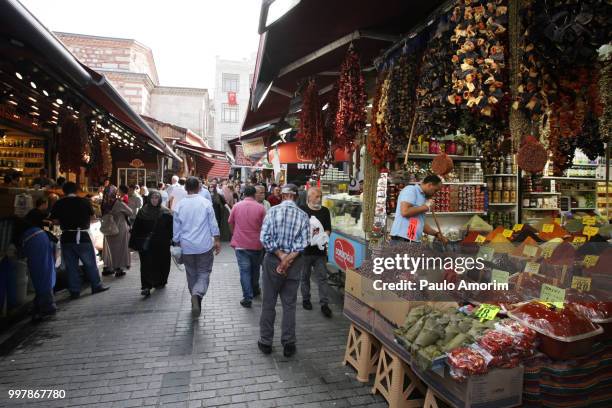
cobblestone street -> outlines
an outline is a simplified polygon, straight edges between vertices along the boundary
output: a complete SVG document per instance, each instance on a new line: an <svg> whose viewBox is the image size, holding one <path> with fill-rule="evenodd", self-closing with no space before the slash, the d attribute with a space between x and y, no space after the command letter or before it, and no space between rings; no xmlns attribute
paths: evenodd
<svg viewBox="0 0 612 408"><path fill-rule="evenodd" d="M290 359L283 358L279 338L281 309L277 306L277 328L274 353L270 356L261 355L257 347L260 300L256 299L252 309L244 309L239 304L241 293L236 261L232 250L226 245L215 261L209 292L203 302L203 313L199 320L192 321L185 276L173 265L167 289L153 292L150 298L143 300L140 294L139 268L136 263L124 278L104 278L112 287L110 291L92 297L87 289L79 300L62 302L54 319L37 325L25 324L7 341L0 346L0 406L54 407L73 406L118 407L146 406L193 407L323 407L387 406L379 396L372 397L369 387L357 382L353 369L342 364L349 321L342 316L341 304L333 304L334 317L328 320L318 310L316 290L313 294L314 309L306 312L298 299L297 319L298 353ZM67 398L52 400L8 400L8 389L46 389L65 390Z"/></svg>

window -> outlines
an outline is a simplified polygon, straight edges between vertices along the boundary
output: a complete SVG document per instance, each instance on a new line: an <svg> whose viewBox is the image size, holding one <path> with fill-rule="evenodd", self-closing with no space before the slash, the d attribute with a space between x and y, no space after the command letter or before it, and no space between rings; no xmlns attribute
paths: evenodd
<svg viewBox="0 0 612 408"><path fill-rule="evenodd" d="M239 109L238 105L231 105L227 103L222 103L221 121L223 122L230 123L237 123L238 121Z"/></svg>
<svg viewBox="0 0 612 408"><path fill-rule="evenodd" d="M222 91L225 92L238 92L239 90L239 74L233 74L223 73L222 76Z"/></svg>

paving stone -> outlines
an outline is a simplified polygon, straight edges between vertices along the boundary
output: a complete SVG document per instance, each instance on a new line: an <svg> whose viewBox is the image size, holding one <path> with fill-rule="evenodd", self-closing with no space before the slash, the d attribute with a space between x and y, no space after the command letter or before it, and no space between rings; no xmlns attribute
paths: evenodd
<svg viewBox="0 0 612 408"><path fill-rule="evenodd" d="M203 313L199 320L192 320L184 275L173 266L167 288L153 291L147 300L141 299L138 257L134 255L132 268L124 278L104 277L104 281L112 286L110 291L93 296L86 291L79 300L60 302L57 317L37 325L28 324L20 329L18 341L8 341L0 347L12 346L0 355L0 406L35 407L43 408L89 406L114 408L140 406L162 407L313 408L364 406L369 407L386 406L381 395L370 395L370 386L356 382L354 369L342 365L349 323L342 315L342 304L333 304L334 318L326 320L318 310L308 311L297 307L297 354L289 360L283 357L279 338L281 309L278 305L274 352L268 356L262 355L257 348L261 299L255 299L251 310L239 306L241 295L238 269L233 251L226 243L214 266L209 291L203 301ZM6 389L25 387L66 389L66 398L62 400L34 401L6 401ZM318 301L317 287L313 284L312 300Z"/></svg>

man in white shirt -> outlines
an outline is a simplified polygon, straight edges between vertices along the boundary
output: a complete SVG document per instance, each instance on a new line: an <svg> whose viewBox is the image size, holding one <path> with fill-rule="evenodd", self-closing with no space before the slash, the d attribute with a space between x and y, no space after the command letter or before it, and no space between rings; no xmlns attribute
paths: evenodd
<svg viewBox="0 0 612 408"><path fill-rule="evenodd" d="M178 180L178 185L173 188L169 194L168 209L173 210L180 201L187 196L187 192L184 187L186 182L184 178Z"/></svg>
<svg viewBox="0 0 612 408"><path fill-rule="evenodd" d="M170 195L173 189L179 185L179 178L177 175L173 175L171 179L171 183L166 189L166 190L169 196Z"/></svg>
<svg viewBox="0 0 612 408"><path fill-rule="evenodd" d="M182 252L182 256L185 267L188 286L191 294L192 314L195 318L200 316L202 299L207 292L214 259L214 254L220 253L220 234L213 208L212 203L198 194L201 188L199 180L191 176L185 183L186 197L176 204L173 216L173 241L175 245L180 245Z"/></svg>

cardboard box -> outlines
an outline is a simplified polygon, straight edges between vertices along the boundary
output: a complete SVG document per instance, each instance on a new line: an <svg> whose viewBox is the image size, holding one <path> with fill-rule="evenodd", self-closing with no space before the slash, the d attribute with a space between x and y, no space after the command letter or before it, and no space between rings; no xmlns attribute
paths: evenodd
<svg viewBox="0 0 612 408"><path fill-rule="evenodd" d="M355 271L351 269L347 269L345 273L345 293L351 294L353 296L361 300L363 294L362 287L362 279L365 279Z"/></svg>
<svg viewBox="0 0 612 408"><path fill-rule="evenodd" d="M522 365L511 369L496 368L491 370L485 375L469 377L465 382L459 382L452 379L449 372L449 367L445 366L444 371L420 370L414 370L432 389L436 395L457 408L508 408L520 406L522 401L524 367Z"/></svg>
<svg viewBox="0 0 612 408"><path fill-rule="evenodd" d="M371 307L365 304L351 294L345 293L343 313L347 318L368 332L372 333L375 315L376 313Z"/></svg>

